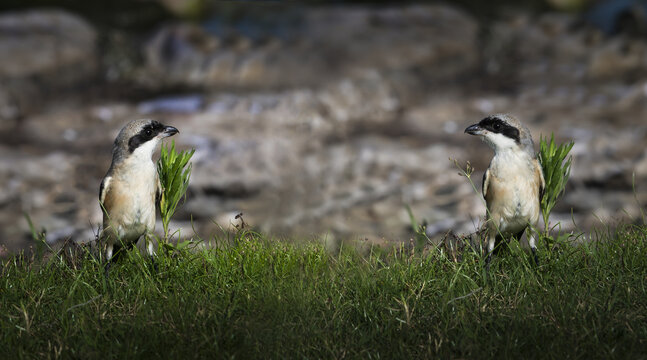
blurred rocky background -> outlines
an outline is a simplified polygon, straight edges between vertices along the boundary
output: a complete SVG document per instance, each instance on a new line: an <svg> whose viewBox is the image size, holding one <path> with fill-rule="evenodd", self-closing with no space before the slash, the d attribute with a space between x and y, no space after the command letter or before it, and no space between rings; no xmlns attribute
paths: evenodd
<svg viewBox="0 0 647 360"><path fill-rule="evenodd" d="M230 225L241 211L247 225L283 238L369 241L380 244L408 241L413 234L406 206L426 225L429 237L438 238L446 231L473 232L483 219L484 207L480 194L481 175L493 153L486 145L463 133L464 128L491 113L512 112L531 128L535 141L554 132L559 141L575 140L572 176L565 195L552 216L566 230L587 230L621 221L641 221L647 193L647 47L645 32L646 1L475 1L374 3L345 1L297 3L190 0L42 1L3 0L0 10L0 243L13 251L25 246L31 238L26 213L38 230L46 229L48 242L68 238L83 242L93 238L102 219L97 197L100 182L110 163L112 142L119 129L131 119L149 117L179 127L178 146L196 149L189 193L172 226L186 236L199 235L205 238ZM473 178L477 192L452 161L464 166L469 160L476 170Z"/></svg>

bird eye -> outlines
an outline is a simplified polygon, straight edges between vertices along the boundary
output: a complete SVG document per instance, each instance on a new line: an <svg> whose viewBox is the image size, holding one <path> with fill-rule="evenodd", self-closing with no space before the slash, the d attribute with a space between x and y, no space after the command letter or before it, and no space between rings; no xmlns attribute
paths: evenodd
<svg viewBox="0 0 647 360"><path fill-rule="evenodd" d="M146 135L149 136L153 135L152 134L152 131L149 129L146 130Z"/></svg>
<svg viewBox="0 0 647 360"><path fill-rule="evenodd" d="M501 126L499 125L501 124L495 123L493 126L493 127L495 130L499 130Z"/></svg>

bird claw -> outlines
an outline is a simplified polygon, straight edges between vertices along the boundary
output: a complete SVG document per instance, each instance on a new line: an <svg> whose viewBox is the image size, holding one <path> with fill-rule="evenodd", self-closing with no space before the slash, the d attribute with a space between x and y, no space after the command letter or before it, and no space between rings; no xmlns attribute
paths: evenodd
<svg viewBox="0 0 647 360"><path fill-rule="evenodd" d="M155 261L155 257L151 255L150 258L150 262L151 266L155 273L159 272L159 268L156 259Z"/></svg>
<svg viewBox="0 0 647 360"><path fill-rule="evenodd" d="M532 247L534 248L531 248L532 254L533 254L534 262L536 266L539 266L538 255L537 257L537 252L536 248Z"/></svg>
<svg viewBox="0 0 647 360"><path fill-rule="evenodd" d="M107 280L109 277L109 273L111 266L111 262L112 261L108 260L104 267L104 276Z"/></svg>
<svg viewBox="0 0 647 360"><path fill-rule="evenodd" d="M485 271L486 279L489 279L489 273L492 256L492 252L489 252L486 258L485 265Z"/></svg>

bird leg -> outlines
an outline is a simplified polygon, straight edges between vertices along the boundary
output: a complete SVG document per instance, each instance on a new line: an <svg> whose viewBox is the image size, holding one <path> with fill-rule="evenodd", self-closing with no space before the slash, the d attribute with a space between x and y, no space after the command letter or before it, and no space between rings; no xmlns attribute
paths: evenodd
<svg viewBox="0 0 647 360"><path fill-rule="evenodd" d="M109 271L111 266L111 262L109 260L104 266L104 277L107 279L109 276Z"/></svg>
<svg viewBox="0 0 647 360"><path fill-rule="evenodd" d="M110 267L111 267L113 251L113 244L107 244L106 247L105 255L104 262L105 260L104 270L104 274L105 278L108 278L109 274Z"/></svg>
<svg viewBox="0 0 647 360"><path fill-rule="evenodd" d="M528 233L528 241L531 248L531 251L533 255L534 261L536 266L539 266L538 258L537 253L536 245L535 240L535 236Z"/></svg>
<svg viewBox="0 0 647 360"><path fill-rule="evenodd" d="M149 235L150 234L146 234L145 237L146 244L147 246L147 250L151 264L155 272L159 271L158 270L158 266L155 257L154 245L152 240Z"/></svg>
<svg viewBox="0 0 647 360"><path fill-rule="evenodd" d="M148 233L145 236L145 240L146 242L148 255L152 258L153 257L155 253L153 241L152 240Z"/></svg>
<svg viewBox="0 0 647 360"><path fill-rule="evenodd" d="M486 267L486 276L489 272L489 270L492 257L495 245L496 240L496 236L493 236L488 234L488 246L487 250Z"/></svg>

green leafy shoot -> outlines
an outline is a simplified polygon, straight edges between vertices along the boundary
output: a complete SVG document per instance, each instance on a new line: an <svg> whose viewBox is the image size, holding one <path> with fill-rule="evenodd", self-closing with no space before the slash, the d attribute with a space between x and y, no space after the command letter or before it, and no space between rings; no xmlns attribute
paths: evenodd
<svg viewBox="0 0 647 360"><path fill-rule="evenodd" d="M175 144L173 140L170 147L165 144L162 145L160 158L157 164L159 177L162 190L159 206L163 224L164 234L164 242L168 242L169 236L169 223L171 218L175 212L179 202L185 195L188 188L192 165L189 161L194 154L195 150L177 152L175 148Z"/></svg>
<svg viewBox="0 0 647 360"><path fill-rule="evenodd" d="M544 222L544 235L547 235L549 227L549 216L559 197L564 193L566 184L569 178L572 160L572 156L568 155L574 144L572 141L564 144L556 145L554 139L554 134L551 134L550 141L546 138L540 137L540 150L538 154L538 158L542 168L545 180L545 186L544 195L541 202L541 209Z"/></svg>

